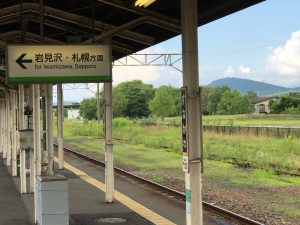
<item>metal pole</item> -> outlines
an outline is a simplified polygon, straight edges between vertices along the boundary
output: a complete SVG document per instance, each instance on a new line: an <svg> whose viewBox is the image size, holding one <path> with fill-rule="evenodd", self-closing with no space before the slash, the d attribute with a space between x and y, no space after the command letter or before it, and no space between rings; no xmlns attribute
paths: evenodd
<svg viewBox="0 0 300 225"><path fill-rule="evenodd" d="M34 151L30 151L30 192L33 193L34 193L34 189L36 170L36 158L35 149L34 147ZM32 85L30 85L26 92L27 94L27 99L28 105L30 109L33 109L33 100L34 98ZM33 115L31 116L27 116L27 127L28 129L33 128Z"/></svg>
<svg viewBox="0 0 300 225"><path fill-rule="evenodd" d="M1 146L0 146L1 148L0 153L2 153L2 155L5 147L5 138L4 140L5 134L5 125L4 121L5 117L5 99L2 99L1 102L1 109L0 107L1 115L1 119L0 117L1 125L0 123L1 131L0 135L1 142Z"/></svg>
<svg viewBox="0 0 300 225"><path fill-rule="evenodd" d="M17 95L16 91L12 91L12 112L11 116L12 118L12 176L17 176L17 131L17 103L16 105L17 99Z"/></svg>
<svg viewBox="0 0 300 225"><path fill-rule="evenodd" d="M45 152L47 148L47 133L46 135L47 129L47 125L46 116L47 118L46 113L47 113L46 106L46 97L42 95L43 97L41 99L42 118L42 130L43 132L42 137L43 135L42 142L42 148ZM47 92L47 88L43 89L42 87L43 94L43 92ZM43 86L45 86L44 84Z"/></svg>
<svg viewBox="0 0 300 225"><path fill-rule="evenodd" d="M104 123L105 129L105 175L106 191L105 196L106 202L110 203L113 202L114 198L114 178L113 157L113 145L112 124L112 82L111 82L104 83L105 107L105 125ZM110 54L109 58L111 59L111 44L109 40L108 42L110 49L109 54ZM112 71L112 66L111 69Z"/></svg>
<svg viewBox="0 0 300 225"><path fill-rule="evenodd" d="M18 117L19 121L19 130L24 129L24 123L25 125L24 116L24 86L25 85L21 84L19 86L18 84L19 96L18 94L19 100L19 106L18 113L19 113Z"/></svg>
<svg viewBox="0 0 300 225"><path fill-rule="evenodd" d="M41 174L41 146L40 139L41 141L40 128L40 85L38 84L34 84L32 85L33 101L33 122L34 142L35 162L35 175L40 176Z"/></svg>
<svg viewBox="0 0 300 225"><path fill-rule="evenodd" d="M183 62L183 84L187 89L187 114L188 118L187 122L188 138L188 146L189 172L185 172L186 203L186 225L203 225L202 198L202 189L201 156L202 147L200 138L202 130L201 125L200 100L199 85L198 62L198 45L197 28L198 24L197 15L197 0L181 0L182 40Z"/></svg>
<svg viewBox="0 0 300 225"><path fill-rule="evenodd" d="M63 142L63 120L64 116L63 109L63 93L62 84L57 84L57 107L58 111L57 116L57 124L58 142L58 151L59 169L64 169L64 161Z"/></svg>
<svg viewBox="0 0 300 225"><path fill-rule="evenodd" d="M33 181L34 185L33 185L35 188L35 180L34 178L41 175L42 168L41 159L41 146L40 139L41 141L40 128L40 85L38 84L34 84L32 85L33 105L33 128L34 148L34 160L33 160L35 163ZM36 203L36 192L34 196L35 208L35 222L37 222L37 209L38 205ZM32 191L35 192L35 189Z"/></svg>
<svg viewBox="0 0 300 225"><path fill-rule="evenodd" d="M47 140L48 158L48 175L53 175L53 159L54 161L53 154L53 113L52 108L53 110L53 106L52 99L53 101L52 87L53 89L52 84L48 84L50 85L47 85L47 98L46 96L47 104L47 113L46 117L47 121Z"/></svg>
<svg viewBox="0 0 300 225"><path fill-rule="evenodd" d="M105 103L105 164L106 164L105 168L105 172L106 194L106 202L110 203L113 202L114 198L114 179L113 158L113 147L112 126L112 84L113 83L109 82L108 83L104 83Z"/></svg>
<svg viewBox="0 0 300 225"><path fill-rule="evenodd" d="M18 129L21 130L25 128L24 107L25 94L24 85L20 84L18 87ZM21 193L27 193L26 176L26 156L25 151L20 149L20 145L19 138L18 139L18 145L20 161L20 167ZM35 164L30 165L33 167L34 165ZM29 98L28 101L29 103Z"/></svg>
<svg viewBox="0 0 300 225"><path fill-rule="evenodd" d="M11 116L11 99L11 94L10 90L7 94L7 106L6 115L7 133L7 141L6 158L6 165L9 166L11 165L11 132L11 124L12 126L11 121L12 123L11 119L10 114Z"/></svg>
<svg viewBox="0 0 300 225"><path fill-rule="evenodd" d="M100 98L99 93L100 95L99 90L99 83L97 83L97 94L96 92L97 97L96 95L97 103L96 102L97 106L97 120L99 124L100 122Z"/></svg>
<svg viewBox="0 0 300 225"><path fill-rule="evenodd" d="M5 125L4 127L5 111L5 99L0 99L0 117L1 115L0 120L0 153L4 154L3 153L4 145L4 135L5 137L4 133Z"/></svg>
<svg viewBox="0 0 300 225"><path fill-rule="evenodd" d="M26 152L25 150L21 150L20 155L20 171L21 187L21 192L22 194L27 193L27 187L26 180L27 182L26 175Z"/></svg>
<svg viewBox="0 0 300 225"><path fill-rule="evenodd" d="M8 128L7 117L8 111L7 113L8 109L7 111L8 105L8 98L7 93L6 91L5 100L4 107L5 105L4 112L4 117L3 121L4 127L4 142L3 155L3 159L6 159L7 155L8 142L7 138L8 140Z"/></svg>

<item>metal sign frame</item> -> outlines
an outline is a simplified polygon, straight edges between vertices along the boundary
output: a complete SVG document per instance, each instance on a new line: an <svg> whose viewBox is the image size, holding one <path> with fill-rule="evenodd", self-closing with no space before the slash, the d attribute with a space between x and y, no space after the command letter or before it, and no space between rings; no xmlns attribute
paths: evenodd
<svg viewBox="0 0 300 225"><path fill-rule="evenodd" d="M27 44L6 44L6 65L7 83L17 84L36 83L87 83L112 82L111 68L112 62L111 45L87 44L37 44L33 45ZM8 52L12 51L17 56L10 56ZM18 50L18 52L14 52L14 48ZM20 49L24 47L24 52ZM25 52L30 50L29 54Z"/></svg>

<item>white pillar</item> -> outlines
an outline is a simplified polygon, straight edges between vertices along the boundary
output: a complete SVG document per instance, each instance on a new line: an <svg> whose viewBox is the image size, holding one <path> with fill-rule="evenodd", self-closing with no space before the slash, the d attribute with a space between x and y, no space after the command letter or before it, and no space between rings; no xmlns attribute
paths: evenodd
<svg viewBox="0 0 300 225"><path fill-rule="evenodd" d="M105 172L106 194L106 202L110 203L113 202L114 198L114 178L113 157L113 146L112 125L112 84L113 83L109 82L108 83L104 83L105 105L105 125L104 123L105 129Z"/></svg>
<svg viewBox="0 0 300 225"><path fill-rule="evenodd" d="M36 176L40 176L41 174L41 148L41 144L40 125L40 85L38 84L34 84L32 85L33 105L33 127L34 147L35 167L35 174Z"/></svg>
<svg viewBox="0 0 300 225"><path fill-rule="evenodd" d="M34 183L35 185L35 159L34 152L32 149L30 152L30 193L34 193L35 188Z"/></svg>
<svg viewBox="0 0 300 225"><path fill-rule="evenodd" d="M62 84L57 84L57 126L58 144L58 158L59 162L58 163L59 169L64 169L64 161L63 142L63 120L64 116L63 103L63 93Z"/></svg>
<svg viewBox="0 0 300 225"><path fill-rule="evenodd" d="M21 193L23 194L27 193L26 174L26 152L25 150L21 150L20 153L20 175L21 183L20 181L21 185Z"/></svg>
<svg viewBox="0 0 300 225"><path fill-rule="evenodd" d="M19 125L19 129L25 129L25 125L24 110L24 86L25 85L21 84L19 85L18 86L18 103L19 101L18 110L18 117Z"/></svg>
<svg viewBox="0 0 300 225"><path fill-rule="evenodd" d="M4 143L3 144L4 140L4 112L5 108L4 103L5 105L5 101L4 99L0 99L0 153L3 153Z"/></svg>
<svg viewBox="0 0 300 225"><path fill-rule="evenodd" d="M47 128L47 140L48 158L48 175L53 175L53 159L54 161L53 154L53 98L52 91L53 93L53 88L52 84L48 84L46 90L47 90L46 103L47 107L46 105L47 112L46 110Z"/></svg>
<svg viewBox="0 0 300 225"><path fill-rule="evenodd" d="M183 84L187 89L187 113L188 121L187 119L188 141L189 172L185 174L187 202L186 217L187 225L203 225L202 199L202 184L201 161L200 159L202 150L200 136L202 131L201 125L200 100L199 85L198 62L198 44L197 29L198 25L197 14L197 0L181 0L182 40L183 64Z"/></svg>
<svg viewBox="0 0 300 225"><path fill-rule="evenodd" d="M16 97L16 102L18 102L18 104L16 104L17 110L17 120L18 124L17 129L20 130L25 129L25 125L24 108L24 100L25 96L24 91L24 86L25 85L21 84L19 85L18 86L18 94ZM19 137L19 132L17 132L16 137L16 149L18 149L20 160L20 172L21 170L21 153ZM23 190L22 183L21 181L21 193L23 193L22 190ZM16 167L17 170L17 161L15 165ZM17 154L16 152L16 156L17 158ZM18 101L17 99L18 97ZM21 177L21 174L20 175Z"/></svg>
<svg viewBox="0 0 300 225"><path fill-rule="evenodd" d="M10 137L11 127L10 108L10 94L8 91L7 95L6 108L6 122L5 120L6 126L6 147L5 151L6 165L9 166L10 166L11 154L11 141Z"/></svg>
<svg viewBox="0 0 300 225"><path fill-rule="evenodd" d="M100 122L100 96L99 87L99 83L97 83L97 90L96 94L97 104L96 102L97 106L97 120L99 124Z"/></svg>
<svg viewBox="0 0 300 225"><path fill-rule="evenodd" d="M12 174L13 176L17 176L17 93L16 91L12 91L12 103L11 101L12 112L11 116L12 120L12 138L11 136L12 144Z"/></svg>

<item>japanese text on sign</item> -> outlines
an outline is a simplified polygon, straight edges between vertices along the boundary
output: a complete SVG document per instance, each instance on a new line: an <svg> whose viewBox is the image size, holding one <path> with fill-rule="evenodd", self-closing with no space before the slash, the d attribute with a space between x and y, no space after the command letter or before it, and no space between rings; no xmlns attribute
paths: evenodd
<svg viewBox="0 0 300 225"><path fill-rule="evenodd" d="M92 82L111 81L111 58L110 47L107 45L7 45L8 77L8 81L11 83L47 83L80 82Z"/></svg>

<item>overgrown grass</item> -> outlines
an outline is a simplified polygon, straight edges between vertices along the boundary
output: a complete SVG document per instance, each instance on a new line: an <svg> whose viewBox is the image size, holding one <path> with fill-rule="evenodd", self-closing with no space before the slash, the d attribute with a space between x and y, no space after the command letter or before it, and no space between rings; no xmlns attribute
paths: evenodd
<svg viewBox="0 0 300 225"><path fill-rule="evenodd" d="M258 186L262 187L281 186L300 185L300 179L298 178L287 176L279 176L274 173L275 172L258 169L248 169L240 168L228 163L219 161L209 160L205 160L205 168L204 179L217 181L228 185L243 186ZM169 152L165 150L127 144L116 142L114 146L114 157L117 163L123 165L145 170L152 174L151 176L162 176L158 174L154 175L150 171L165 171L170 172L178 179L183 181L184 179L183 173L181 167L181 155L173 152ZM67 138L66 141L71 146L89 152L94 152L104 159L103 140L93 138L79 137L77 138Z"/></svg>
<svg viewBox="0 0 300 225"><path fill-rule="evenodd" d="M211 159L235 162L243 164L248 164L253 167L263 169L288 171L297 173L300 168L300 140L295 138L290 137L282 139L278 139L270 137L241 135L222 135L210 132L204 132L204 158ZM146 147L159 150L164 149L170 152L181 153L181 128L170 126L141 126L136 124L131 120L123 118L116 118L113 123L113 132L114 138L124 143L135 145L139 145L139 148ZM103 137L103 125L99 124L95 121L83 122L66 120L64 126L64 134L65 138L72 137Z"/></svg>
<svg viewBox="0 0 300 225"><path fill-rule="evenodd" d="M243 115L219 115L207 116L203 116L203 124L206 125L230 125L228 126L237 125L235 126L242 125L261 125L259 126L267 125L290 126L300 126L300 115L280 114L264 114L260 115L250 114L245 114ZM165 118L165 123L172 124L180 125L181 121L181 117L175 117L177 118L171 117L173 118ZM158 119L158 123L161 122Z"/></svg>
<svg viewBox="0 0 300 225"><path fill-rule="evenodd" d="M274 170L284 170L291 171L300 169L300 143L299 139L289 137L284 139L278 139L270 137L245 136L243 135L222 135L214 133L205 133L204 138L204 154L205 158L234 161L240 163L249 163L253 167Z"/></svg>

